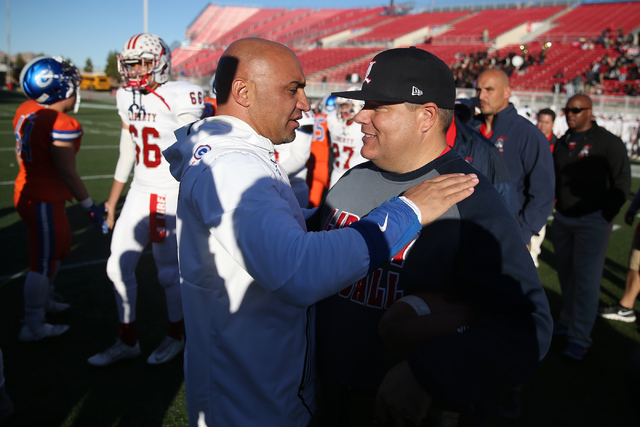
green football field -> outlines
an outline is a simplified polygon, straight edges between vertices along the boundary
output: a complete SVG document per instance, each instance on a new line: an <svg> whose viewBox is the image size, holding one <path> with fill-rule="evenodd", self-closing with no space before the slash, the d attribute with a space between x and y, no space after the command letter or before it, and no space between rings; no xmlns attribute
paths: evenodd
<svg viewBox="0 0 640 427"><path fill-rule="evenodd" d="M163 292L157 282L155 268L150 252L143 255L138 267L138 331L142 353L140 357L124 361L104 369L93 368L85 359L113 344L117 334L118 319L111 284L104 272L109 251L110 235L100 235L92 227L84 211L76 204L69 205L67 212L72 226L73 248L57 277L56 288L61 297L72 305L70 312L50 317L50 323L70 324L71 330L60 337L33 343L20 343L17 338L23 315L23 281L28 268L26 229L13 207L13 181L17 173L12 122L16 107L25 99L22 94L0 91L0 345L4 355L6 388L15 405L15 414L6 426L182 426L187 424L181 356L164 365L150 366L145 359L159 344L166 332L166 311ZM593 332L594 344L581 364L560 355L566 344L565 338L555 338L548 355L535 375L525 384L523 392L523 416L517 421L500 420L493 412L486 424L492 426L586 426L640 425L638 384L630 381L628 367L631 356L640 344L638 323L627 324L598 319ZM120 121L115 110L115 101L84 101L76 117L84 128L82 147L77 157L77 168L95 202L103 202L107 198L118 153ZM624 287L632 228L624 224L620 214L610 243L602 281L601 301L608 304L617 301ZM539 275L548 295L554 317L560 310L560 296L551 243L546 239L540 261ZM633 178L632 193L640 187L640 179Z"/></svg>

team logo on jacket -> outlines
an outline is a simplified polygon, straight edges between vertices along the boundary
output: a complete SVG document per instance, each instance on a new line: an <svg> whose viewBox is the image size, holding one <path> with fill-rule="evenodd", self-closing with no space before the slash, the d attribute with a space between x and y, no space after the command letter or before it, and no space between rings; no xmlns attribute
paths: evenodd
<svg viewBox="0 0 640 427"><path fill-rule="evenodd" d="M501 154L503 153L503 150L504 144L507 139L503 137L499 137L496 141L494 145L498 148Z"/></svg>
<svg viewBox="0 0 640 427"><path fill-rule="evenodd" d="M589 152L592 147L589 145L585 145L581 150L578 155L578 158L584 158L589 156Z"/></svg>
<svg viewBox="0 0 640 427"><path fill-rule="evenodd" d="M205 144L206 145L201 145L197 147L194 153L194 158L196 161L201 160L204 155L212 149L209 145Z"/></svg>
<svg viewBox="0 0 640 427"><path fill-rule="evenodd" d="M371 82L371 79L369 79L369 76L373 66L376 62L377 61L371 61L368 68L364 79L364 83L368 83L367 84Z"/></svg>

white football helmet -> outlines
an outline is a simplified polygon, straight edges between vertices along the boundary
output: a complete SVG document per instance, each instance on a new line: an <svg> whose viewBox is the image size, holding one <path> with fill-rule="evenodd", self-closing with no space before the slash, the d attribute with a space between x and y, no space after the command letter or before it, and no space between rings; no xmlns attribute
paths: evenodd
<svg viewBox="0 0 640 427"><path fill-rule="evenodd" d="M167 44L159 37L153 34L142 33L131 37L124 45L122 52L118 57L118 70L123 79L125 86L141 89L148 88L149 84L154 81L158 84L166 83L169 79L171 68L171 53ZM142 66L142 70L132 70L133 67L139 64Z"/></svg>
<svg viewBox="0 0 640 427"><path fill-rule="evenodd" d="M338 97L336 100L336 106L338 113L339 118L344 122L350 124L353 120L355 116L364 106L364 101ZM345 90L350 91L355 91L360 90L360 86L352 86Z"/></svg>

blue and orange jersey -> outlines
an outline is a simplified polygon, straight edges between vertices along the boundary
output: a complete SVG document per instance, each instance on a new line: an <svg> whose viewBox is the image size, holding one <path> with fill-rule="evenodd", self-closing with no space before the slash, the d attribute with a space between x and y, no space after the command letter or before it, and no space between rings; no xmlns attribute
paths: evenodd
<svg viewBox="0 0 640 427"><path fill-rule="evenodd" d="M217 111L217 102L216 98L212 98L208 96L205 96L204 101L204 109L201 118L212 117L216 115Z"/></svg>
<svg viewBox="0 0 640 427"><path fill-rule="evenodd" d="M80 147L82 134L82 129L79 123L72 117L64 113L49 109L32 100L23 103L18 109L13 121L17 151L22 160L19 172L15 182L15 192L24 194L45 202L52 202L72 199L72 195L67 188L52 160L50 149L54 140L72 142L76 154Z"/></svg>
<svg viewBox="0 0 640 427"><path fill-rule="evenodd" d="M330 170L330 165L329 142L327 126L326 114L320 113L316 113L315 118L314 131L311 148L311 154L307 166L308 170L307 181L310 191L310 205L316 208L320 204L329 186Z"/></svg>

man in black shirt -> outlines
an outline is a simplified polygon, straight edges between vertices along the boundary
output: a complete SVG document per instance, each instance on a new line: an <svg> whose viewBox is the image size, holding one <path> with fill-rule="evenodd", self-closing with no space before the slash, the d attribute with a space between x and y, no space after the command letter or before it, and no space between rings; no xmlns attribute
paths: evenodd
<svg viewBox="0 0 640 427"><path fill-rule="evenodd" d="M600 284L607 247L615 216L623 205L630 190L631 177L629 161L624 144L620 139L592 121L592 102L588 96L579 94L570 98L564 111L569 129L557 142L553 153L556 179L556 209L552 226L552 239L555 251L558 275L561 287L563 307L558 320L554 326L554 334L567 334L569 345L562 354L580 361L592 343L590 335L597 314Z"/></svg>

